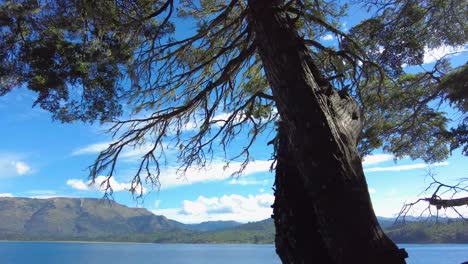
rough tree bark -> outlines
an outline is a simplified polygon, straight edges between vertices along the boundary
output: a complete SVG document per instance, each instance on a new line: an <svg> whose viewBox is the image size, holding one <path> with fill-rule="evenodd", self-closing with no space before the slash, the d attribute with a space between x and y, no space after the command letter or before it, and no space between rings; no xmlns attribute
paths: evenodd
<svg viewBox="0 0 468 264"><path fill-rule="evenodd" d="M274 209L274 216L277 233L276 240L277 252L284 263L405 263L406 253L403 249L399 249L381 230L373 210L356 144L362 127L359 107L351 97L338 92L321 79L321 75L308 53L306 47L286 14L281 10L280 1L274 0L249 0L249 22L256 37L257 50L261 59L281 117L277 154L276 185Z"/></svg>

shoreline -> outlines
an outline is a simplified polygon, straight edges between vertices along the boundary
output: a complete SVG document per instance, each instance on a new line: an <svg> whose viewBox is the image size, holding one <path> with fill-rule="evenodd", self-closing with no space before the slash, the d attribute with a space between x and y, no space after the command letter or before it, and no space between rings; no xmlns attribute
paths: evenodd
<svg viewBox="0 0 468 264"><path fill-rule="evenodd" d="M152 242L135 242L127 241L129 242L117 241L98 241L74 240L0 240L0 243L9 243L13 242L26 243L30 242L35 243L85 243L89 244L93 243L118 244L156 244Z"/></svg>
<svg viewBox="0 0 468 264"><path fill-rule="evenodd" d="M58 243L75 244L139 244L170 245L233 245L266 246L275 246L274 244L268 243L261 244L249 243L173 243L175 242L167 243L142 242L121 242L99 241L72 241L68 240L60 241L48 241L42 240L38 241L32 240L0 240L0 243L55 243L60 244Z"/></svg>
<svg viewBox="0 0 468 264"><path fill-rule="evenodd" d="M0 243L10 243L14 242L23 243L65 243L88 244L145 244L178 245L178 244L183 245L183 244L188 245L273 245L274 247L274 243L214 243L183 243L185 242L177 243L171 242L167 243L151 242L143 242L121 241L100 241L72 240L0 240ZM448 243L400 243L396 242L396 244L401 245L468 245L468 243L458 243L454 242Z"/></svg>

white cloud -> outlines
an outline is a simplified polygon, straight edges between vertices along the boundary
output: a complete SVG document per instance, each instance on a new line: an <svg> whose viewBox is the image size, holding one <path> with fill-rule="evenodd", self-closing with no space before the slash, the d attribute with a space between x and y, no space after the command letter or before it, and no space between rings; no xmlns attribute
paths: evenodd
<svg viewBox="0 0 468 264"><path fill-rule="evenodd" d="M446 166L450 163L446 162L439 162L441 163L427 164L423 163L419 163L407 165L401 165L385 167L377 167L367 168L363 170L366 172L373 172L392 171L402 171L418 169L424 169L433 166Z"/></svg>
<svg viewBox="0 0 468 264"><path fill-rule="evenodd" d="M364 157L362 162L363 166L366 166L384 162L391 160L393 160L393 155L389 154L375 154L373 155L369 155Z"/></svg>
<svg viewBox="0 0 468 264"><path fill-rule="evenodd" d="M161 189L165 189L205 182L224 181L228 184L249 185L269 185L269 179L245 179L244 176L251 175L258 173L269 173L272 161L264 160L251 161L237 178L233 178L233 174L241 169L242 163L238 162L232 162L227 165L224 161L216 160L204 168L199 168L193 167L189 168L184 173L178 170L179 167L171 166L165 166L161 167L161 171L159 177L159 182L161 186ZM105 176L99 176L96 180L97 183L93 186L89 186L90 181L84 181L80 179L69 179L66 184L77 190L101 190L97 187L105 178ZM130 183L118 183L113 177L111 180L111 185L115 191L121 191L130 188ZM125 174L129 176L124 179L132 179L136 170L129 170Z"/></svg>
<svg viewBox="0 0 468 264"><path fill-rule="evenodd" d="M0 193L0 197L13 197L15 196L11 193Z"/></svg>
<svg viewBox="0 0 468 264"><path fill-rule="evenodd" d="M321 39L325 41L330 41L334 39L334 36L331 34L327 34L321 37Z"/></svg>
<svg viewBox="0 0 468 264"><path fill-rule="evenodd" d="M24 161L25 156L20 154L14 153L0 153L0 177L8 177L19 176L29 174L33 172L31 166Z"/></svg>
<svg viewBox="0 0 468 264"><path fill-rule="evenodd" d="M215 122L215 125L219 126L223 126L233 113L221 113L219 114L214 116L211 120ZM241 113L237 113L234 117L233 115L233 122L236 123L241 121L245 116L242 111Z"/></svg>
<svg viewBox="0 0 468 264"><path fill-rule="evenodd" d="M90 182L86 183L81 180L75 179L70 179L68 180L67 180L66 184L70 186L74 189L79 190L89 190L91 189L91 185L90 187L89 183Z"/></svg>
<svg viewBox="0 0 468 264"><path fill-rule="evenodd" d="M100 143L93 144L80 148L79 148L72 152L72 156L80 155L95 154L100 152L104 150L109 147L109 145L113 142L102 142Z"/></svg>
<svg viewBox="0 0 468 264"><path fill-rule="evenodd" d="M189 122L184 123L181 128L182 131L184 132L191 131L195 130L198 126L196 122L191 121L187 121Z"/></svg>
<svg viewBox="0 0 468 264"><path fill-rule="evenodd" d="M70 179L65 183L74 189L84 191L97 191L104 192L106 186L101 186L101 184L105 181L107 177L105 176L97 176L94 184L91 184L91 181L84 182L83 180L75 179ZM131 187L131 183L121 183L117 181L114 177L111 177L109 182L114 192L127 191L129 191ZM139 193L140 189L138 186L135 190ZM146 193L147 189L143 187L143 193Z"/></svg>
<svg viewBox="0 0 468 264"><path fill-rule="evenodd" d="M444 57L445 56L453 56L461 54L463 52L468 51L468 50L467 46L459 46L455 47L449 46L441 46L439 47L434 49L430 49L426 47L424 50L424 55L423 64L426 64L434 62Z"/></svg>
<svg viewBox="0 0 468 264"><path fill-rule="evenodd" d="M228 179L235 173L241 169L242 163L240 162L230 162L228 166L223 160L214 160L204 168L200 168L192 167L183 173L179 171L179 167L167 165L161 167L161 172L159 177L159 181L163 189L184 185L188 185L196 183L215 181L220 181ZM153 146L149 144L144 144L138 147L126 149L120 155L121 160L125 162L130 162L139 161L143 155L150 151ZM241 177L247 175L263 172L268 172L273 161L263 160L250 161L243 171ZM77 179L69 179L66 184L78 190L89 190L88 182ZM268 184L268 182L262 181L247 180L241 179L236 179L230 183L243 185L254 184ZM163 146L166 155L171 156L171 151L175 151L167 146ZM132 178L135 172L134 170L130 170L127 174L129 175L128 179ZM118 183L113 183L118 187Z"/></svg>
<svg viewBox="0 0 468 264"><path fill-rule="evenodd" d="M14 165L16 170L16 172L18 175L22 175L27 174L31 172L31 169L29 165L23 162L19 161L15 162L12 162L12 165Z"/></svg>
<svg viewBox="0 0 468 264"><path fill-rule="evenodd" d="M370 188L368 189L370 194L375 194L377 192L376 189L372 188Z"/></svg>
<svg viewBox="0 0 468 264"><path fill-rule="evenodd" d="M249 185L266 185L268 184L268 180L256 180L250 179L252 180L242 179L231 179L233 180L229 181L229 184L234 185L244 185L242 186Z"/></svg>
<svg viewBox="0 0 468 264"><path fill-rule="evenodd" d="M221 197L214 197L208 198L200 195L195 201L184 200L181 208L157 209L153 210L153 213L166 216L166 217L185 223L197 223L205 221L226 220L232 220L240 222L259 221L270 217L272 213L272 209L271 206L274 201L274 196L269 194L263 194L244 196L234 194L230 195L225 195Z"/></svg>
<svg viewBox="0 0 468 264"><path fill-rule="evenodd" d="M231 162L227 167L225 162L218 160L208 165L204 168L200 169L196 168L189 168L184 175L178 172L176 167L168 167L162 170L159 179L161 184L161 188L169 188L182 185L186 185L203 182L226 180L242 167L240 162ZM243 175L248 175L263 172L269 172L272 161L262 160L258 160L256 161L251 161L243 171Z"/></svg>

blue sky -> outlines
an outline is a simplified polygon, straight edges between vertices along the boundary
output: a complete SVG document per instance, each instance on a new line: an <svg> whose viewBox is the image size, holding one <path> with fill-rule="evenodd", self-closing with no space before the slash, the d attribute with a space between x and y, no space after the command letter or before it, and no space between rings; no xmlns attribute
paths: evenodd
<svg viewBox="0 0 468 264"><path fill-rule="evenodd" d="M2 125L0 132L0 196L45 198L62 196L71 197L94 197L99 198L104 195L98 186L89 186L87 178L87 166L91 165L98 154L102 150L113 140L109 135L104 133L106 126L79 123L67 124L52 121L49 113L39 108L31 108L35 93L19 88L0 98L0 118ZM136 201L128 191L130 179L140 157L148 146L137 149L126 150L122 155L118 171L112 183L115 192L114 197L117 202L133 207L139 206L182 222L191 223L209 220L234 220L244 222L261 220L270 217L273 198L272 186L274 181L274 175L270 170L272 147L265 145L269 136L265 136L253 147L252 154L255 159L248 167L242 177L232 178L229 173L238 169L239 164L233 163L226 169L221 157L215 156L211 166L205 170L190 169L184 178L176 173L175 150L168 149L169 164L161 169L161 189L152 191L146 186L144 199ZM428 169L437 174L439 180L450 183L468 175L467 159L456 150L447 161L429 166L418 160L402 159L395 163L391 154L376 152L364 159L364 167L376 214L380 216L392 216L398 213L405 201L413 201L427 187L431 179L427 177ZM428 66L443 55L459 52L452 59L454 64L465 63L467 56L466 47L460 48L442 47L438 49L426 51L425 62ZM328 35L322 38L323 42L334 42L334 36ZM412 213L418 215L423 208L419 207ZM454 119L458 117L454 115L449 117ZM239 143L244 140L241 136ZM454 216L453 212L447 214Z"/></svg>

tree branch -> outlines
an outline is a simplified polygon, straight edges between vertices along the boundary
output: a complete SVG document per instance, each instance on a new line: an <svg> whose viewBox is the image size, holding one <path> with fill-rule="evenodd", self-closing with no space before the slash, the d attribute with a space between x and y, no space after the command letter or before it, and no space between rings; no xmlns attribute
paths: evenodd
<svg viewBox="0 0 468 264"><path fill-rule="evenodd" d="M468 207L468 197L462 197L464 198L452 199L447 199L429 198L425 198L422 200L429 202L429 204L437 207L437 209L444 208L462 206L467 205Z"/></svg>

